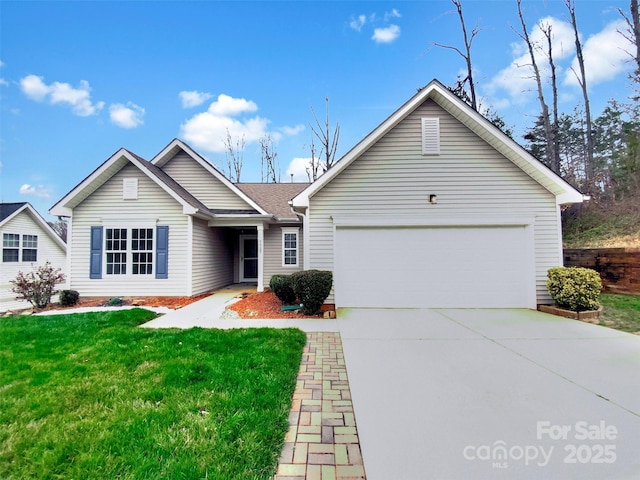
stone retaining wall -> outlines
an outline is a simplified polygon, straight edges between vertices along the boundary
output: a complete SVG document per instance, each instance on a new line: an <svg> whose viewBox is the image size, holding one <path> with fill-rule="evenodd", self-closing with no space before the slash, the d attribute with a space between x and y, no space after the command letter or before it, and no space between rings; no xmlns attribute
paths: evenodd
<svg viewBox="0 0 640 480"><path fill-rule="evenodd" d="M606 249L564 249L564 265L568 267L582 267L594 269L600 274L605 292L612 293L640 294L640 248L610 248Z"/></svg>

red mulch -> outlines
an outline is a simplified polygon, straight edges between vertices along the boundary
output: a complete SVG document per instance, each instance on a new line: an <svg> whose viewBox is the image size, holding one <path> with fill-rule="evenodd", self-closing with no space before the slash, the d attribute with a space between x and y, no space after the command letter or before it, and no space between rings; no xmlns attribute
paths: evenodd
<svg viewBox="0 0 640 480"><path fill-rule="evenodd" d="M301 314L299 311L281 311L282 302L278 299L272 291L267 291L263 292L251 294L234 303L227 308L233 310L239 314L242 319L258 319L281 318L319 318L319 316L309 316Z"/></svg>

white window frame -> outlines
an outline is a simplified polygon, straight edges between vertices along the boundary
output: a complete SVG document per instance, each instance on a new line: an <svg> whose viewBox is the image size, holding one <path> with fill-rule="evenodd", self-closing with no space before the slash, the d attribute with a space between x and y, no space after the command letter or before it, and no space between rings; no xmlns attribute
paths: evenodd
<svg viewBox="0 0 640 480"><path fill-rule="evenodd" d="M21 257L23 262L30 262L32 263L37 262L38 254L38 235L32 234L23 234L22 236ZM25 260L24 258L25 254L25 250L31 251L35 251L35 260Z"/></svg>
<svg viewBox="0 0 640 480"><path fill-rule="evenodd" d="M111 278L150 278L155 275L156 265L156 248L157 234L155 225L145 224L128 224L115 224L103 225L104 231L103 238L103 251L102 260L104 277ZM152 250L133 250L133 230L145 230L151 228L152 236ZM126 242L124 250L107 250L107 243L108 239L107 231L112 229L126 230ZM125 273L108 273L107 255L114 252L126 254L124 263ZM151 254L151 271L143 273L133 273L133 268L134 264L133 259L135 253ZM146 265L149 262L142 262Z"/></svg>
<svg viewBox="0 0 640 480"><path fill-rule="evenodd" d="M2 258L3 263L20 263L20 234L8 233L3 233L3 260ZM17 256L15 261L11 260L5 261L4 254L5 250L17 251ZM17 245L12 244L17 239Z"/></svg>
<svg viewBox="0 0 640 480"><path fill-rule="evenodd" d="M300 227L282 227L282 267L289 268L295 268L299 267L300 236ZM294 233L295 237L296 245L295 249L286 246L286 236ZM291 250L295 250L295 264L286 263L286 252Z"/></svg>

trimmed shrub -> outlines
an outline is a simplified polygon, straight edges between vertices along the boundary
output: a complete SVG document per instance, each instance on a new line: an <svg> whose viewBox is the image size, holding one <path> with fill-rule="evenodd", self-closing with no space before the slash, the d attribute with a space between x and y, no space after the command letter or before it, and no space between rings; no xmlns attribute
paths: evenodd
<svg viewBox="0 0 640 480"><path fill-rule="evenodd" d="M314 315L320 313L320 308L331 291L332 283L332 271L308 270L294 273L291 276L293 291L302 304L302 313L309 315Z"/></svg>
<svg viewBox="0 0 640 480"><path fill-rule="evenodd" d="M49 261L35 270L27 273L19 272L15 279L9 281L13 286L11 290L17 295L17 299L29 301L35 308L45 308L50 302L51 297L57 292L56 285L65 281L65 277L60 268L54 268Z"/></svg>
<svg viewBox="0 0 640 480"><path fill-rule="evenodd" d="M79 292L75 290L62 290L59 295L59 304L66 307L73 306L77 304L79 300Z"/></svg>
<svg viewBox="0 0 640 480"><path fill-rule="evenodd" d="M283 304L288 305L295 303L296 299L296 295L293 290L291 276L289 275L280 274L278 275L273 275L270 280L269 287Z"/></svg>
<svg viewBox="0 0 640 480"><path fill-rule="evenodd" d="M599 308L599 297L602 286L601 280L599 275L595 270L579 267L556 267L548 271L547 289L554 300L559 307L575 311L595 310Z"/></svg>

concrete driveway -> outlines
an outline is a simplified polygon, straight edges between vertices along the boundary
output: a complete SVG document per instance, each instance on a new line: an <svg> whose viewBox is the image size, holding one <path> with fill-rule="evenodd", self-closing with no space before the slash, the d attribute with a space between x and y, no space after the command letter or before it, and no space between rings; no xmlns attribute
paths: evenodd
<svg viewBox="0 0 640 480"><path fill-rule="evenodd" d="M601 327L527 310L398 310L352 309L340 311L339 324L364 462L368 480L537 478L587 479L638 479L640 475L640 337Z"/></svg>

